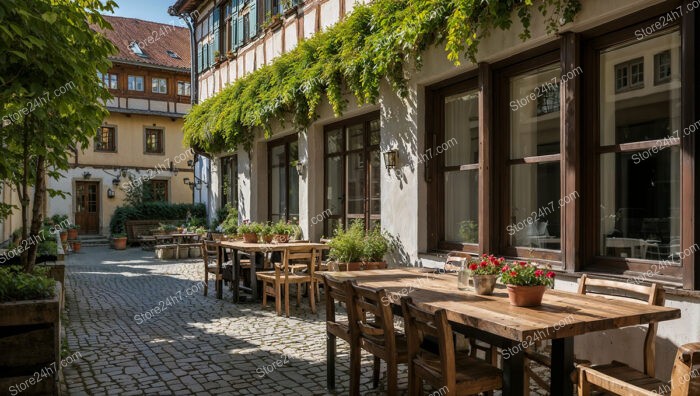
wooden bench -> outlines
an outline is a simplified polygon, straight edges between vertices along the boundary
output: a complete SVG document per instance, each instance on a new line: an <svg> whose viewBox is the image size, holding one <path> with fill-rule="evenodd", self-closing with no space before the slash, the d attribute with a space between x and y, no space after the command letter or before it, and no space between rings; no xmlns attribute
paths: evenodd
<svg viewBox="0 0 700 396"><path fill-rule="evenodd" d="M138 237L145 236L152 236L155 230L162 224L178 225L183 223L183 220L129 220L125 222L125 229L127 236L127 243L131 244L140 243L141 241Z"/></svg>

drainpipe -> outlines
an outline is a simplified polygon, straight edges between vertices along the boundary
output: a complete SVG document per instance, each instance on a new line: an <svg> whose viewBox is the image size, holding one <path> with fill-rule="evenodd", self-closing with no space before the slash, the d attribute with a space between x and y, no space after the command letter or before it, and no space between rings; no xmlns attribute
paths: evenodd
<svg viewBox="0 0 700 396"><path fill-rule="evenodd" d="M168 10L169 15L176 17L179 17L184 21L188 28L190 33L191 57L191 104L198 104L198 89L197 78L198 72L197 65L197 61L195 29L196 17L189 13L178 13L172 5ZM199 13L195 12L195 16Z"/></svg>

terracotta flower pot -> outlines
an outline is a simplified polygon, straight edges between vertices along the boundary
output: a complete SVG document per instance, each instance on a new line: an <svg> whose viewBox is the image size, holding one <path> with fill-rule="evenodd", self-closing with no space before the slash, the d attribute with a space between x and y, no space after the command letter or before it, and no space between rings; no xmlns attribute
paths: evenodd
<svg viewBox="0 0 700 396"><path fill-rule="evenodd" d="M497 275L473 275L474 288L477 295L491 295L496 285Z"/></svg>
<svg viewBox="0 0 700 396"><path fill-rule="evenodd" d="M67 239L74 240L72 239L77 239L78 235L78 229L68 229L67 235Z"/></svg>
<svg viewBox="0 0 700 396"><path fill-rule="evenodd" d="M272 235L264 235L263 237L263 241L266 243L271 243L273 239L274 236Z"/></svg>
<svg viewBox="0 0 700 396"><path fill-rule="evenodd" d="M68 238L68 233L67 231L64 231L60 232L60 238L61 242L66 242Z"/></svg>
<svg viewBox="0 0 700 396"><path fill-rule="evenodd" d="M114 249L119 250L125 250L127 245L127 238L125 237L120 237L118 238L113 238L113 241Z"/></svg>
<svg viewBox="0 0 700 396"><path fill-rule="evenodd" d="M279 234L275 235L275 240L279 243L288 243L289 241L289 235L283 234Z"/></svg>
<svg viewBox="0 0 700 396"><path fill-rule="evenodd" d="M546 286L543 285L539 286L518 286L508 284L507 288L510 304L519 307L529 307L542 305L541 304L543 296L546 290Z"/></svg>
<svg viewBox="0 0 700 396"><path fill-rule="evenodd" d="M258 235L255 233L245 233L244 232L243 237L244 242L249 243L257 243L258 241Z"/></svg>
<svg viewBox="0 0 700 396"><path fill-rule="evenodd" d="M80 252L81 248L81 242L75 241L73 242L72 243L72 248L75 253L76 253Z"/></svg>

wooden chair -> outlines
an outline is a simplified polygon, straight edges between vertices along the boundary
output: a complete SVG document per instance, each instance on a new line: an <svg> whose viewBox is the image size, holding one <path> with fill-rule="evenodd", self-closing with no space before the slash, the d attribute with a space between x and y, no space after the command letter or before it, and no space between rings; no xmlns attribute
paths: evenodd
<svg viewBox="0 0 700 396"><path fill-rule="evenodd" d="M300 305L301 293L301 286L308 285L311 291L314 291L317 281L314 275L316 265L319 259L318 251L314 248L302 247L286 248L281 265L275 265L274 271L266 271L256 273L257 279L263 282L263 297L262 306L267 307L267 297L271 296L275 298L275 304L277 315L281 314L281 304L282 294L284 294L285 304L285 314L289 318L289 301L290 285L295 284L297 287L297 305ZM308 272L294 272L291 263L302 260L307 263ZM316 313L315 296L316 292L310 292L309 295L312 313ZM282 286L284 286L284 293L282 293Z"/></svg>
<svg viewBox="0 0 700 396"><path fill-rule="evenodd" d="M387 394L395 396L398 392L398 378L397 365L408 363L407 341L405 335L395 331L393 317L390 304L385 290L376 290L357 285L352 281L351 286L351 303L348 307L350 323L351 352L354 346L357 353L351 355L351 394L355 395L354 390L359 390L360 368L360 352L357 346L374 355L373 382L374 389L378 387L381 362L383 359L387 364Z"/></svg>
<svg viewBox="0 0 700 396"><path fill-rule="evenodd" d="M349 281L337 281L324 276L323 281L325 294L326 314L327 348L327 360L329 363L327 366L327 387L329 391L335 390L335 372L336 350L336 339L340 338L349 344L351 348L351 357L357 352L352 350L353 346L350 335L350 326L348 321L338 321L336 317L336 302L344 303L346 307L351 306L351 300L352 291Z"/></svg>
<svg viewBox="0 0 700 396"><path fill-rule="evenodd" d="M654 283L649 286L639 285L618 281L599 279L593 279L584 274L579 281L578 294L593 294L619 300L645 304L663 306L665 298L663 287ZM549 384L530 368L529 362L535 362L540 365L551 368L551 358L528 348L525 352L525 380L528 385L530 377L542 388L549 391ZM653 377L655 373L655 338L657 331L657 322L652 322L648 324L648 329L644 342L644 375ZM638 371L620 362L613 362L615 372L631 374ZM591 362L577 360L576 365L586 365ZM575 383L576 371L572 375ZM601 368L609 366L613 369L611 365L601 366Z"/></svg>
<svg viewBox="0 0 700 396"><path fill-rule="evenodd" d="M408 338L409 370L409 396L423 395L422 380L428 381L433 387L441 390L440 395L470 395L502 388L503 375L502 371L490 364L478 359L469 356L465 353L455 352L452 329L447 319L446 311L442 309L432 313L424 310L414 305L410 297L401 297L406 333ZM422 347L423 339L427 336L435 337L438 341L439 355ZM442 392L443 387L447 392Z"/></svg>
<svg viewBox="0 0 700 396"><path fill-rule="evenodd" d="M216 260L218 260L218 248L215 241L203 241L201 244L202 255L204 266L204 296L208 295L208 282L210 273L214 275L215 285L215 291L217 291L218 281L223 279L223 274L218 269Z"/></svg>
<svg viewBox="0 0 700 396"><path fill-rule="evenodd" d="M602 369L584 366L578 366L578 396L589 396L592 389L602 389L617 395L648 396L663 394L669 394L673 396L693 396L700 395L700 355L700 342L683 345L678 348L672 371L671 379L669 383L661 381L651 376L638 372L632 372L609 365Z"/></svg>

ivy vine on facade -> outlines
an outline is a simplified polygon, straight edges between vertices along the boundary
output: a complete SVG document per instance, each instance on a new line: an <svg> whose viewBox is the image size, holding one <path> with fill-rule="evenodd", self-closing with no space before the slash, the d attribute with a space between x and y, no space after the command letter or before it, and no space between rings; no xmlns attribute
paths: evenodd
<svg viewBox="0 0 700 396"><path fill-rule="evenodd" d="M325 95L337 116L342 113L346 105L343 94L348 90L353 93L359 104L375 103L379 95L381 81L386 80L399 95L406 96L409 67L421 68L421 53L431 45L444 45L449 60L458 66L462 54L470 61L475 62L480 40L495 28L506 30L512 26L514 14L524 27L520 39L527 40L533 8L545 17L548 33L555 33L561 25L571 22L582 6L579 0L545 0L536 4L531 1L413 0L377 0L365 5L358 5L346 19L302 42L293 50L278 57L274 61L239 79L208 100L193 108L184 123L185 144L210 153L233 150L240 146L248 148L253 140L255 131L259 129L270 135L272 122L291 121L300 130L314 120L317 107Z"/></svg>

